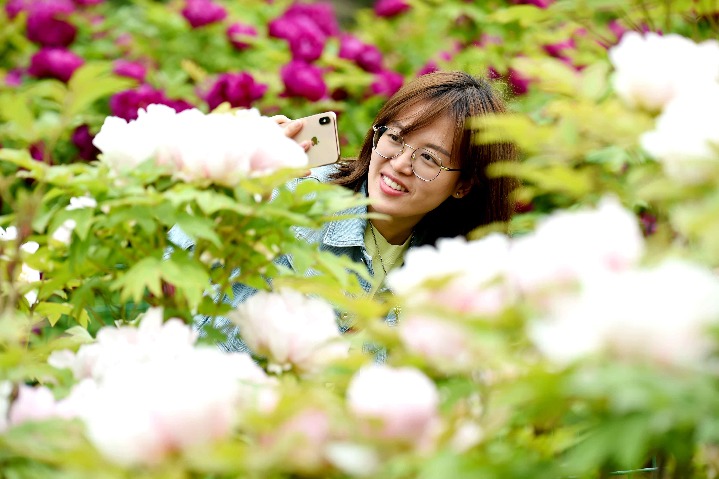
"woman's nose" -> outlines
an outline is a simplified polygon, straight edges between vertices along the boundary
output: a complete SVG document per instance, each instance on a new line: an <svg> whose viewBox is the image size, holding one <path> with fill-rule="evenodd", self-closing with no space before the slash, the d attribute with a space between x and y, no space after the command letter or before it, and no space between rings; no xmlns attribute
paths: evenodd
<svg viewBox="0 0 719 479"><path fill-rule="evenodd" d="M405 147L403 152L399 155L391 160L390 159L390 164L393 170L399 173L402 173L408 175L413 175L412 164L412 156L414 152L411 148Z"/></svg>

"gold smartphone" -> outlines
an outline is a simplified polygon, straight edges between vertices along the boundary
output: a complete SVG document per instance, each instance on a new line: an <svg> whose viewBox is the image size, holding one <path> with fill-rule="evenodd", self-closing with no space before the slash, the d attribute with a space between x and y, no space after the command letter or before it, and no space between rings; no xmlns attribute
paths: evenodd
<svg viewBox="0 0 719 479"><path fill-rule="evenodd" d="M304 122L303 127L294 139L298 142L308 140L312 142L312 146L307 153L309 160L308 167L320 166L337 162L340 158L340 150L337 126L337 117L335 112L330 111L301 118Z"/></svg>

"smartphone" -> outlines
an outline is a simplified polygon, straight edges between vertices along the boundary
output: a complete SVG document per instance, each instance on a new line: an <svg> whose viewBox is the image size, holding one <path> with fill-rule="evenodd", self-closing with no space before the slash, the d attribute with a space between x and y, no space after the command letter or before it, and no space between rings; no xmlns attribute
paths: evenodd
<svg viewBox="0 0 719 479"><path fill-rule="evenodd" d="M335 112L330 111L301 118L304 122L302 129L294 138L298 143L309 139L312 142L312 146L307 153L309 159L308 166L312 167L335 163L340 159L340 150L337 126L337 117Z"/></svg>

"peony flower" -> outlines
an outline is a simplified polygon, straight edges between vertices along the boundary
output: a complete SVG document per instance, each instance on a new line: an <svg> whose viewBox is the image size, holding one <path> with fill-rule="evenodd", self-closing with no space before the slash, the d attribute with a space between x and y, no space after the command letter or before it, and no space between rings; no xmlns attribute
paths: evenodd
<svg viewBox="0 0 719 479"><path fill-rule="evenodd" d="M680 93L704 88L707 84L715 84L719 79L719 42L710 39L697 45L691 40L675 34L662 36L655 33L640 34L636 32L627 32L617 45L609 50L609 57L615 69L613 85L617 95L631 107L641 108L654 112L661 110L668 102Z"/></svg>
<svg viewBox="0 0 719 479"><path fill-rule="evenodd" d="M719 279L708 269L680 260L669 259L652 268L631 270L596 276L583 284L580 294L557 303L545 317L535 322L530 329L530 336L541 352L551 360L563 364L603 351L625 361L645 361L655 365L673 367L701 367L712 351L713 346L707 331L708 326L715 326L719 320Z"/></svg>
<svg viewBox="0 0 719 479"><path fill-rule="evenodd" d="M457 323L410 312L404 316L398 327L398 333L401 340L407 350L422 357L427 361L442 367L446 366L464 368L468 366L473 366L473 357L469 340L468 331Z"/></svg>
<svg viewBox="0 0 719 479"><path fill-rule="evenodd" d="M227 11L222 5L215 3L211 0L186 0L185 5L181 13L194 29L224 20L227 16Z"/></svg>
<svg viewBox="0 0 719 479"><path fill-rule="evenodd" d="M84 124L79 126L74 130L71 138L72 142L78 150L78 156L85 161L92 161L96 160L99 153L99 150L92 144L94 137L91 133L87 124Z"/></svg>
<svg viewBox="0 0 719 479"><path fill-rule="evenodd" d="M75 8L74 4L68 0L36 0L30 5L28 15L26 27L28 39L44 47L66 47L73 43L76 37L77 29L74 25L65 20L69 15L74 12Z"/></svg>
<svg viewBox="0 0 719 479"><path fill-rule="evenodd" d="M374 80L370 86L370 91L376 95L381 95L389 98L401 88L404 82L404 79L402 75L396 72L388 70L385 70L374 74Z"/></svg>
<svg viewBox="0 0 719 479"><path fill-rule="evenodd" d="M374 7L374 13L379 17L392 17L405 12L411 8L410 4L405 0L376 0Z"/></svg>
<svg viewBox="0 0 719 479"><path fill-rule="evenodd" d="M498 234L492 234L478 241L467 241L462 238L442 239L438 241L436 247L426 246L415 248L407 252L404 265L388 274L387 283L394 292L400 295L411 296L412 301L421 304L438 304L453 310L484 315L496 315L513 299L513 293L501 280L506 273L506 268L509 262L510 246L509 240L505 236ZM444 280L440 285L435 283Z"/></svg>
<svg viewBox="0 0 719 479"><path fill-rule="evenodd" d="M516 4L520 4L533 5L539 8L544 9L548 8L553 2L553 0L512 0L512 3Z"/></svg>
<svg viewBox="0 0 719 479"><path fill-rule="evenodd" d="M230 25L226 30L226 34L228 39L235 49L240 50L244 50L250 47L250 44L242 40L244 38L257 36L257 29L252 25L237 22Z"/></svg>
<svg viewBox="0 0 719 479"><path fill-rule="evenodd" d="M16 68L8 71L4 78L4 82L6 86L13 87L17 87L21 85L23 80L23 69Z"/></svg>
<svg viewBox="0 0 719 479"><path fill-rule="evenodd" d="M506 78L511 92L515 95L521 96L527 93L531 80L527 77L517 70L510 68L507 73Z"/></svg>
<svg viewBox="0 0 719 479"><path fill-rule="evenodd" d="M59 417L57 404L53 394L47 387L31 387L24 385L20 385L17 398L12 404L9 409L8 422L11 426L19 425L25 422L31 422L44 420Z"/></svg>
<svg viewBox="0 0 719 479"><path fill-rule="evenodd" d="M84 60L80 57L72 52L63 48L43 48L31 57L31 63L27 73L37 78L55 78L64 82L68 82L75 70L84 64Z"/></svg>
<svg viewBox="0 0 719 479"><path fill-rule="evenodd" d="M183 101L174 100L167 97L163 91L155 89L149 85L144 84L135 89L122 91L115 94L110 98L109 104L112 115L128 121L137 119L139 110L147 107L152 104L166 105L178 112L192 108L192 106Z"/></svg>
<svg viewBox="0 0 719 479"><path fill-rule="evenodd" d="M331 437L331 425L328 413L321 409L312 407L300 411L292 416L273 431L262 438L261 444L264 451L276 447L283 453L283 461L290 463L292 467L307 471L313 471L325 464L325 449Z"/></svg>
<svg viewBox="0 0 719 479"><path fill-rule="evenodd" d="M81 346L77 353L66 351L53 353L49 361L53 366L70 368L79 381L64 400L56 404L56 411L66 415L71 412L85 423L89 438L97 448L111 460L125 466L158 463L170 454L226 437L231 433L240 412L249 410L270 411L277 402L274 382L244 353L225 353L213 347L195 347L196 333L188 326L175 318L162 323L162 310L152 308L143 317L138 327L107 327L100 330L94 343ZM117 411L132 411L132 414L117 414Z"/></svg>
<svg viewBox="0 0 719 479"><path fill-rule="evenodd" d="M340 33L340 29L338 21L336 17L332 3L331 2L319 2L307 3L293 2L282 16L287 17L304 17L313 21L326 36L335 36Z"/></svg>
<svg viewBox="0 0 719 479"><path fill-rule="evenodd" d="M319 25L311 18L305 15L288 15L286 14L271 21L269 27L270 36L285 39L289 44L294 60L306 62L312 62L320 57L326 44L327 36Z"/></svg>
<svg viewBox="0 0 719 479"><path fill-rule="evenodd" d="M557 42L543 45L542 48L551 56L562 60L571 64L571 59L567 56L565 52L573 50L576 48L576 44L574 38L570 38Z"/></svg>
<svg viewBox="0 0 719 479"><path fill-rule="evenodd" d="M643 148L661 163L665 173L670 178L684 184L695 184L712 181L719 165L719 91L719 82L707 87L681 93L669 102L657 119L655 129L642 135L640 141Z"/></svg>
<svg viewBox="0 0 719 479"><path fill-rule="evenodd" d="M407 367L395 368L383 365L370 365L362 368L352 377L347 390L347 405L352 414L364 423L369 434L383 439L398 440L416 443L422 440L431 430L438 418L439 395L435 384L419 370Z"/></svg>
<svg viewBox="0 0 719 479"><path fill-rule="evenodd" d="M140 82L144 82L147 73L144 65L138 62L129 61L120 59L114 62L113 71L116 75L134 79Z"/></svg>
<svg viewBox="0 0 719 479"><path fill-rule="evenodd" d="M330 305L319 299L309 298L298 292L290 290L285 290L278 293L259 292L250 298L229 315L230 319L239 326L243 340L256 355L267 358L269 365L268 370L277 372L292 369L301 373L314 372L320 367L332 361L347 355L350 346L341 337L336 321L334 311Z"/></svg>
<svg viewBox="0 0 719 479"><path fill-rule="evenodd" d="M183 181L210 181L225 185L235 185L243 176L263 174L282 168L296 168L306 166L307 157L304 151L296 142L285 136L283 130L274 120L259 115L257 110L244 110L206 115L195 109L186 110L179 113L164 105L149 105L146 110L140 110L138 119L129 122L115 117L108 117L93 142L102 152L100 159L118 173L124 173L150 159Z"/></svg>
<svg viewBox="0 0 719 479"><path fill-rule="evenodd" d="M514 240L508 266L511 279L524 292L531 293L543 289L574 282L608 271L621 271L636 266L644 252L644 241L636 216L623 208L615 198L607 197L600 202L597 208L555 212L539 222L533 233Z"/></svg>
<svg viewBox="0 0 719 479"><path fill-rule="evenodd" d="M285 87L285 94L292 97L303 97L311 101L317 101L325 97L328 91L327 86L324 81L321 69L301 61L293 60L282 67L280 74Z"/></svg>
<svg viewBox="0 0 719 479"><path fill-rule="evenodd" d="M340 38L340 48L338 56L355 62L359 66L366 71L374 73L382 71L382 64L383 58L381 53L377 47L363 42L354 36L349 34L343 34Z"/></svg>
<svg viewBox="0 0 719 479"><path fill-rule="evenodd" d="M210 109L214 109L224 102L228 102L232 108L249 108L253 102L262 98L268 88L267 85L255 82L254 78L249 73L243 72L238 73L225 73L220 75L207 93L205 97Z"/></svg>

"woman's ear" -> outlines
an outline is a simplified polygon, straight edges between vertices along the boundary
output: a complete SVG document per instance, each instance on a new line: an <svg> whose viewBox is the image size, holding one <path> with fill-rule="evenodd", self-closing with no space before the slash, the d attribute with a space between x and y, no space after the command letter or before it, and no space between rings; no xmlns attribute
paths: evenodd
<svg viewBox="0 0 719 479"><path fill-rule="evenodd" d="M461 181L457 186L452 196L458 199L462 198L468 194L472 187L472 182L468 181Z"/></svg>

